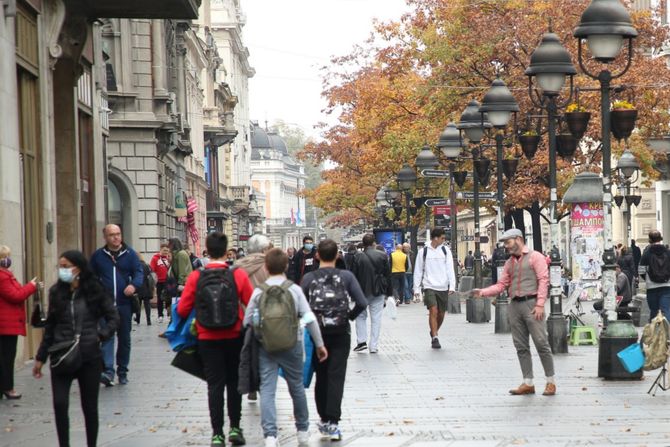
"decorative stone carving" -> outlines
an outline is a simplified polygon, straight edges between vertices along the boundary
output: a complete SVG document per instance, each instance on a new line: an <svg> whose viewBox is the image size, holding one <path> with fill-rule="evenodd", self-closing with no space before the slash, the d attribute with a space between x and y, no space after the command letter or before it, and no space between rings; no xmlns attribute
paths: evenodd
<svg viewBox="0 0 670 447"><path fill-rule="evenodd" d="M63 0L48 0L43 4L44 10L44 16L46 21L45 28L48 51L49 51L49 65L52 70L55 68L56 63L63 53L63 49L59 44L59 38L62 27L65 21L66 13L66 8Z"/></svg>

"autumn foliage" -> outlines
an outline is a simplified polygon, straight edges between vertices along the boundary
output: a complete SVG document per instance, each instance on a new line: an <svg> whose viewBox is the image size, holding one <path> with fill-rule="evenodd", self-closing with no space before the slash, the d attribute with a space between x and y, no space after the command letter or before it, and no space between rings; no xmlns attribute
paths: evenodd
<svg viewBox="0 0 670 447"><path fill-rule="evenodd" d="M333 215L332 225L347 225L361 218L371 219L374 215L374 198L376 191L394 177L404 162L412 164L423 144L436 144L440 132L449 121L457 121L470 98L480 100L498 73L511 89L521 107L518 123L523 128L525 113L533 111L528 93L528 79L523 73L544 32L551 27L571 53L579 73L574 84L583 88L596 88L597 82L583 75L578 66L577 41L571 34L591 0L407 0L412 10L397 22L377 24L371 39L347 56L335 58L325 70L323 95L328 99L328 113L338 116L338 125L322 128L322 142L309 144L300 155L320 163L329 159L337 167L321 172L325 183L306 194L316 206ZM638 158L648 179L654 179L653 154L644 143L646 137L669 132L670 76L665 58L659 56L660 47L669 40L668 30L655 19L652 11L630 11L640 36L635 40L633 61L629 72L614 83L628 88L614 94L614 98L631 101L639 111L638 130L627 144ZM575 174L587 170L598 172L601 159L599 148L600 122L600 97L598 92L580 92L579 103L592 113L592 119L582 145L572 161L559 160L559 192L565 189ZM506 205L523 209L535 202L542 204L548 200L548 189L541 179L547 174L546 136L543 145L532 161L522 160L516 178L506 186ZM621 58L610 66L614 72L621 67L627 51L622 51ZM596 73L603 67L589 62L586 67ZM623 149L623 142L613 146L615 158ZM520 149L511 147L506 156L520 154ZM486 154L494 160L495 152L489 148Z"/></svg>

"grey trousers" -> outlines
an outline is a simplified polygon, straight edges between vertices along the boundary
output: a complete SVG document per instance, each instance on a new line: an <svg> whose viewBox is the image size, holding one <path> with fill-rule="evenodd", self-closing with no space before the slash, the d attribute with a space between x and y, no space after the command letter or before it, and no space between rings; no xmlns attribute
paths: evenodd
<svg viewBox="0 0 670 447"><path fill-rule="evenodd" d="M524 379L533 379L533 368L529 337L532 337L533 341L542 363L546 377L550 377L554 376L554 363L550 345L548 339L546 324L545 320L540 321L536 320L532 312L537 300L534 299L521 302L512 300L509 305L509 309L508 313L513 341L521 367Z"/></svg>
<svg viewBox="0 0 670 447"><path fill-rule="evenodd" d="M378 348L378 342L380 337L383 311L386 297L383 295L378 296L366 296L368 302L368 306L356 319L356 327L357 343L368 342L367 329L367 317L369 311L371 324L370 325L370 337L369 348L374 351Z"/></svg>

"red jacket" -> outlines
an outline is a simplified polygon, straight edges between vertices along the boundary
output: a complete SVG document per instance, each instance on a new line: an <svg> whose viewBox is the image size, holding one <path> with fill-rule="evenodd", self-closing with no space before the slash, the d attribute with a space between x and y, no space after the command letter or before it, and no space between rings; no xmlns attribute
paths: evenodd
<svg viewBox="0 0 670 447"><path fill-rule="evenodd" d="M0 268L0 335L26 335L26 318L25 301L37 290L35 284L29 283L23 286L16 280L12 272L4 268Z"/></svg>
<svg viewBox="0 0 670 447"><path fill-rule="evenodd" d="M167 281L167 276L170 264L167 258L162 258L160 253L156 253L152 258L150 262L150 269L156 273L158 283L163 283Z"/></svg>
<svg viewBox="0 0 670 447"><path fill-rule="evenodd" d="M253 291L253 287L246 272L241 269L234 269L233 273L239 300L245 306L239 306L239 318L234 327L223 329L208 329L200 325L196 319L196 324L199 340L211 340L232 339L240 336L242 327L242 321L244 317L245 309L248 304ZM177 311L182 318L187 318L195 304L196 286L200 276L200 271L195 269L188 277L181 296L178 302ZM210 262L205 269L218 268L229 268L226 263Z"/></svg>

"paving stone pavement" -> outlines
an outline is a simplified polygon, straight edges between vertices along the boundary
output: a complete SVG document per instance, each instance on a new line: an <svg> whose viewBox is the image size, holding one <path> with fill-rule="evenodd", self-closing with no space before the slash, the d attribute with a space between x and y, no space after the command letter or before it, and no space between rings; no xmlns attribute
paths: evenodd
<svg viewBox="0 0 670 447"><path fill-rule="evenodd" d="M534 396L510 397L507 391L520 383L521 377L510 335L494 334L494 324L466 324L464 314L447 315L440 337L443 350L430 350L426 310L419 304L399 307L397 320L384 319L379 354L351 353L341 426L345 438L339 445L350 447L404 447L473 446L478 447L524 445L551 446L597 445L602 446L670 446L670 392L651 397L646 392L655 377L653 372L640 381L604 381L597 378L597 346L570 347L570 354L556 357L558 393L555 397ZM164 340L156 336L166 325L134 326L129 385L101 389L99 447L208 446L210 433L205 384L171 367L169 363L173 356ZM17 388L25 396L19 401L0 400L0 447L57 447L48 376L39 381L32 378L28 364L16 374ZM284 382L280 381L277 406L282 447L297 446L292 420L291 403ZM260 407L244 399L242 424L250 446L261 446ZM79 402L78 386L73 386L70 408L72 447L85 445L83 423ZM313 424L311 446L338 445L320 440ZM538 388L545 386L538 358L534 356ZM312 423L317 420L311 388L308 393Z"/></svg>

